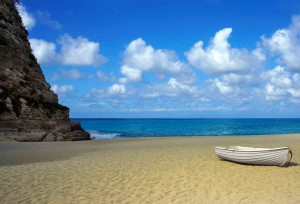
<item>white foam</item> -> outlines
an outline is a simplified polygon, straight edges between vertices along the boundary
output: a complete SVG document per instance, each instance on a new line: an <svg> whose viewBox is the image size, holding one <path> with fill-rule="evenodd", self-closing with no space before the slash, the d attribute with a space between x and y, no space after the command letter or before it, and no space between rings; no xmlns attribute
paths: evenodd
<svg viewBox="0 0 300 204"><path fill-rule="evenodd" d="M119 138L117 137L121 134L113 133L103 133L93 130L87 130L90 134L91 139L94 140L101 140L110 139Z"/></svg>

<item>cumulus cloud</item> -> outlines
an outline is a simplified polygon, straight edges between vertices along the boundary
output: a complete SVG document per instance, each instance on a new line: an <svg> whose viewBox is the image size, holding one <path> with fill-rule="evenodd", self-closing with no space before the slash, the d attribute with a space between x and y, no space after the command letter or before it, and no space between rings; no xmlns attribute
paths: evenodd
<svg viewBox="0 0 300 204"><path fill-rule="evenodd" d="M155 50L151 45L147 45L145 41L141 37L129 43L125 50L123 54L123 64L121 67L121 73L125 76L120 82L135 81L140 81L142 78L142 73L147 71L158 74L158 75L166 73L179 73L183 72L187 69L187 65L179 60L175 52L171 50L163 50L159 49Z"/></svg>
<svg viewBox="0 0 300 204"><path fill-rule="evenodd" d="M113 84L112 86L108 88L108 94L111 95L123 95L127 93L127 90L124 84Z"/></svg>
<svg viewBox="0 0 300 204"><path fill-rule="evenodd" d="M230 73L228 74L224 74L216 78L208 79L204 84L204 88L205 92L204 95L208 97L212 101L221 101L230 103L231 105L235 104L235 106L242 106L254 100L257 95L255 91L259 90L261 83L261 79L256 75L252 73L246 74L242 74Z"/></svg>
<svg viewBox="0 0 300 204"><path fill-rule="evenodd" d="M271 38L268 38L264 36L262 37L263 45L273 54L278 56L279 57L277 61L280 65L281 64L285 65L288 70L296 71L300 71L300 63L299 59L300 55L300 15L296 16L294 16L293 15L291 24L289 28L281 29L277 30L272 36Z"/></svg>
<svg viewBox="0 0 300 204"><path fill-rule="evenodd" d="M48 42L44 40L38 39L29 39L33 53L37 59L39 63L44 64L46 64L51 63L55 61L57 56L56 51L56 46L54 43Z"/></svg>
<svg viewBox="0 0 300 204"><path fill-rule="evenodd" d="M74 87L70 85L64 85L60 86L55 84L56 85L51 86L51 90L57 94L62 95L67 94L65 93L72 92L74 89Z"/></svg>
<svg viewBox="0 0 300 204"><path fill-rule="evenodd" d="M65 65L82 66L94 66L96 67L105 62L106 62L106 58L100 54L100 45L98 42L94 42L90 41L86 38L80 36L76 38L71 37L71 36L67 34L61 37L59 42L60 46L60 51L56 53L56 46L54 43L48 42L44 40L38 39L30 39L30 41L33 51L39 62L39 63L43 64L56 63Z"/></svg>
<svg viewBox="0 0 300 204"><path fill-rule="evenodd" d="M100 50L100 45L99 43L90 41L86 38L80 36L76 38L71 37L71 36L67 34L60 38L61 49L60 58L61 62L65 65L77 65L82 66L87 65L98 66L106 61L106 60L103 56L99 54Z"/></svg>
<svg viewBox="0 0 300 204"><path fill-rule="evenodd" d="M222 75L221 79L226 83L232 85L237 85L241 87L246 86L255 86L256 83L258 83L257 77L254 76L256 75L250 74L242 74L228 73L230 74L226 74Z"/></svg>
<svg viewBox="0 0 300 204"><path fill-rule="evenodd" d="M96 98L107 98L114 97L112 98L119 97L126 97L132 93L131 91L127 90L126 86L123 84L114 84L105 89L97 88L92 88L85 94L85 98L92 98L93 100Z"/></svg>
<svg viewBox="0 0 300 204"><path fill-rule="evenodd" d="M179 81L175 78L171 78L168 82L168 86L172 89L177 92L182 92L187 94L196 95L197 95L199 91L197 86L193 86L191 85L185 84Z"/></svg>
<svg viewBox="0 0 300 204"><path fill-rule="evenodd" d="M250 52L245 48L241 49L236 48L232 48L228 41L228 39L232 31L232 28L226 28L217 32L207 47L203 48L204 43L201 41L195 43L193 47L187 52L185 54L190 64L202 70L207 73L214 74L230 72L247 72L257 68L265 59L265 57L261 49L258 48Z"/></svg>
<svg viewBox="0 0 300 204"><path fill-rule="evenodd" d="M216 91L217 91L222 94L225 95L227 95L233 93L234 90L232 86L229 84L216 78L217 79L212 79L208 80L209 85L211 90Z"/></svg>
<svg viewBox="0 0 300 204"><path fill-rule="evenodd" d="M140 81L142 77L142 71L139 69L132 68L127 65L123 65L121 68L121 73L130 81Z"/></svg>
<svg viewBox="0 0 300 204"><path fill-rule="evenodd" d="M244 74L246 75L232 73L228 74L220 75L222 76L213 79L209 79L204 83L203 90L206 90L202 93L212 101L220 101L230 103L231 106L235 106L243 109L250 103L256 103L262 105L268 102L273 102L284 103L289 102L296 103L300 103L300 73L292 73L288 71L282 66L276 66L275 68L267 71L262 71L261 73L251 74Z"/></svg>
<svg viewBox="0 0 300 204"><path fill-rule="evenodd" d="M16 6L19 13L22 19L23 24L27 30L32 30L30 29L34 27L36 23L34 17L27 11L26 7L22 4L17 4Z"/></svg>
<svg viewBox="0 0 300 204"><path fill-rule="evenodd" d="M278 66L273 69L269 71L267 71L261 74L261 78L265 81L265 84L263 92L265 95L265 99L270 101L286 99L300 99L300 74L296 73L292 74L290 72L286 71L284 67L280 66Z"/></svg>
<svg viewBox="0 0 300 204"><path fill-rule="evenodd" d="M175 97L188 95L194 97L198 96L202 93L198 86L194 85L186 84L182 82L175 78L170 78L166 83L150 85L147 86L141 95L142 96L146 98L154 98L162 96Z"/></svg>

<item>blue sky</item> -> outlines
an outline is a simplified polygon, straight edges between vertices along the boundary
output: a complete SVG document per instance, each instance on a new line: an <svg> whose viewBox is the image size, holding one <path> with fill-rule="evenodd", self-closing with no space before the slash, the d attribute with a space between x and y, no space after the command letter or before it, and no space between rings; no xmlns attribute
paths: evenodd
<svg viewBox="0 0 300 204"><path fill-rule="evenodd" d="M33 50L53 91L59 95L59 102L71 108L71 117L183 117L187 118L228 117L299 117L300 111L300 36L300 1L227 1L218 0L196 1L173 1L169 0L151 1L128 1L123 0L99 1L51 1L23 0L19 6L19 11L23 19L23 23L29 31L29 39Z"/></svg>

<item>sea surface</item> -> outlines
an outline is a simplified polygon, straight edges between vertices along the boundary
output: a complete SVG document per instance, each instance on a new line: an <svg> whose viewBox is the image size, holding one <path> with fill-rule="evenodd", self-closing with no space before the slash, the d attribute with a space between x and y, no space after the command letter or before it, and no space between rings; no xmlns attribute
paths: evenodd
<svg viewBox="0 0 300 204"><path fill-rule="evenodd" d="M92 139L98 140L122 138L141 137L153 137L176 136L224 136L233 135L237 136L248 135L282 134L300 133L300 119L81 119L75 118L71 121L79 121L84 129L88 131L91 135Z"/></svg>

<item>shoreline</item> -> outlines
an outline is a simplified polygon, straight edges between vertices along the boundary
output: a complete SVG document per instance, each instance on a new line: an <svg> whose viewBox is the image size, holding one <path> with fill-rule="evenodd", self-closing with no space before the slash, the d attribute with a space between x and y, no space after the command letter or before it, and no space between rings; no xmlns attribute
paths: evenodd
<svg viewBox="0 0 300 204"><path fill-rule="evenodd" d="M158 136L148 136L130 137L120 137L104 139L93 139L92 137L90 141L108 141L114 140L133 139L143 139L168 138L191 138L196 137L194 138L205 137L213 138L216 137L260 137L285 136L300 136L300 133L289 133L283 134L279 133L281 134L270 134L252 135L181 135L175 136L177 135ZM72 141L75 142L81 142L79 141Z"/></svg>
<svg viewBox="0 0 300 204"><path fill-rule="evenodd" d="M200 138L198 137L211 138L218 137L218 138L222 137L226 138L227 137L260 137L285 136L300 136L300 133L290 133L286 134L271 134L253 135L191 135L181 136L183 135L176 136L172 135L166 136L162 136L138 137L129 137L119 138L107 139L95 140L91 139L90 141L101 141L106 140L111 141L109 140L127 139L145 139L166 138ZM73 141L76 142L81 142L79 141Z"/></svg>
<svg viewBox="0 0 300 204"><path fill-rule="evenodd" d="M300 187L300 134L282 135L244 136L200 136L135 138L89 141L65 142L28 142L24 143L18 142L0 142L0 198L0 203L15 203L19 202L30 203L225 203L300 203L299 191ZM232 145L266 147L275 147L289 145L293 151L292 165L286 168L271 166L260 166L242 165L219 160L214 152L213 146L229 146Z"/></svg>

